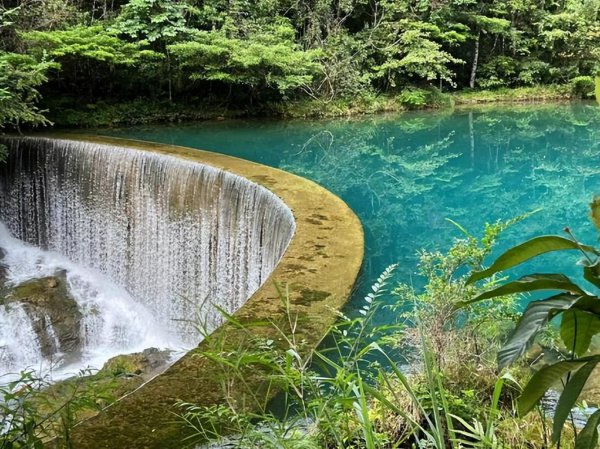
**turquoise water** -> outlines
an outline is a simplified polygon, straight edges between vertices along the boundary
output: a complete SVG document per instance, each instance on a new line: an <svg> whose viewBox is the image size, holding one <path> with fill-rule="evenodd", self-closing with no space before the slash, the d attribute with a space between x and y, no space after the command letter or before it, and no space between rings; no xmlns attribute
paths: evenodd
<svg viewBox="0 0 600 449"><path fill-rule="evenodd" d="M366 250L364 269L348 308L356 307L375 278L390 264L398 262L397 280L419 286L423 281L415 275L418 250L422 248L445 250L462 234L446 218L454 220L474 234L481 235L486 222L509 219L538 208L544 209L507 231L498 246L499 251L530 237L546 233L559 233L568 225L580 240L596 243L596 234L588 219L588 205L593 195L600 192L600 109L592 103L506 107L448 113L427 112L346 120L314 121L233 121L207 122L191 125L141 127L115 130L112 135L174 144L220 152L284 169L316 181L344 199L361 219L365 230ZM569 270L574 259L554 256L550 260L552 267L543 264L530 265L528 271Z"/></svg>

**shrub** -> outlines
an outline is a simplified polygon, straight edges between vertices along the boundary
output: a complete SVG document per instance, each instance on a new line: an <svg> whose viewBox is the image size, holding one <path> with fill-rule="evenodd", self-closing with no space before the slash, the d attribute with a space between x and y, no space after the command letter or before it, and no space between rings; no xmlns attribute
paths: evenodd
<svg viewBox="0 0 600 449"><path fill-rule="evenodd" d="M557 361L541 368L533 376L520 395L518 403L519 415L524 416L539 406L548 392L558 386L562 388L553 418L552 442L560 447L564 429L570 420L575 431L572 412L586 384L600 361L600 355L592 351L592 341L600 332L600 294L600 249L579 242L569 228L564 228L567 237L552 235L536 237L510 249L498 257L490 267L472 273L467 282L470 286L484 279L489 279L547 253L571 251L578 252L582 257L576 264L581 267L583 277L588 283L583 287L562 273L534 273L489 289L469 300L464 304L473 304L503 296L509 293L531 293L543 291L553 291L552 296L530 302L508 340L498 353L498 365L505 366L515 363L527 350L536 336L554 319L560 317L560 336L567 353ZM597 447L600 410L596 410L587 420L585 427L575 436L576 449L592 449ZM591 205L591 217L595 226L600 230L600 197L595 197Z"/></svg>
<svg viewBox="0 0 600 449"><path fill-rule="evenodd" d="M423 108L427 106L427 101L428 93L426 90L417 88L409 88L402 91L399 97L401 104L409 109L419 109Z"/></svg>
<svg viewBox="0 0 600 449"><path fill-rule="evenodd" d="M21 372L16 379L12 379L12 375L0 375L0 449L44 449L46 441L53 440L53 447L58 449L71 448L70 431L82 419L98 412L116 399L113 394L117 386L114 376L93 376L89 370L83 370L76 376L53 384L47 376L40 376L32 371Z"/></svg>
<svg viewBox="0 0 600 449"><path fill-rule="evenodd" d="M398 100L402 106L410 110L429 108L438 108L453 107L453 102L452 98L450 95L442 93L439 89L432 87L426 89L413 87L409 87L401 92L398 97Z"/></svg>
<svg viewBox="0 0 600 449"><path fill-rule="evenodd" d="M570 82L572 94L574 97L583 98L591 98L594 96L595 88L595 84L594 79L590 76L580 76L573 78Z"/></svg>

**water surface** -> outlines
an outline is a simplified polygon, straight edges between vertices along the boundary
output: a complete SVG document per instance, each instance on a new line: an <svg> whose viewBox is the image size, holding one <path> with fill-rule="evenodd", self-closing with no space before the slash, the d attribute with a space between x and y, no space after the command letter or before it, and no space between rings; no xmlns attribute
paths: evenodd
<svg viewBox="0 0 600 449"><path fill-rule="evenodd" d="M347 120L310 121L235 121L207 122L191 125L140 127L115 130L112 135L174 144L219 152L287 170L316 181L344 199L361 219L365 229L366 251L364 270L349 308L356 307L371 283L387 265L399 262L398 279L418 286L423 282L415 276L418 250L422 248L445 250L462 234L446 218L452 219L476 235L481 235L485 223L508 219L539 208L543 209L506 232L498 247L499 251L530 237L546 233L559 233L568 225L580 240L596 243L596 234L588 219L588 205L593 195L600 192L600 109L591 103L576 103L492 108L441 113L425 112ZM569 270L572 259L555 256L529 268L546 271Z"/></svg>

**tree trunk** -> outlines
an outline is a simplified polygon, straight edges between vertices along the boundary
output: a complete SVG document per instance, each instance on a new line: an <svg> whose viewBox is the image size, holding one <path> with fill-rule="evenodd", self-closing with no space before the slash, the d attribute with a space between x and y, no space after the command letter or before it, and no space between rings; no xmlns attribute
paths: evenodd
<svg viewBox="0 0 600 449"><path fill-rule="evenodd" d="M470 79L469 86L470 88L474 88L475 86L476 75L478 63L479 54L480 38L481 32L479 31L476 38L475 43L474 54L472 66Z"/></svg>
<svg viewBox="0 0 600 449"><path fill-rule="evenodd" d="M167 48L166 51L167 60L168 90L168 95L169 103L172 103L172 78L171 61L170 54Z"/></svg>

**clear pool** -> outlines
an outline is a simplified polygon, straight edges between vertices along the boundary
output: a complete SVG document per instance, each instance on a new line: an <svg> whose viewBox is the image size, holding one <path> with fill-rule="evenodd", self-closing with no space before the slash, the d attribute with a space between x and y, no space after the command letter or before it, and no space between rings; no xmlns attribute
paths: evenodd
<svg viewBox="0 0 600 449"><path fill-rule="evenodd" d="M591 103L507 106L494 106L486 109L460 110L450 113L424 112L343 120L311 121L216 121L189 125L141 127L113 130L112 135L174 144L220 152L284 169L316 181L344 199L363 221L366 238L366 252L364 268L357 290L347 307L352 310L365 294L371 283L388 264L398 263L397 280L419 286L422 282L415 274L418 250L422 248L444 250L461 234L446 218L456 221L473 233L480 235L486 222L505 220L538 208L542 210L506 232L498 248L498 252L529 237L546 233L559 233L568 225L580 240L596 243L596 234L588 218L588 205L594 194L600 194L600 108ZM553 256L528 270L569 270L573 259Z"/></svg>

